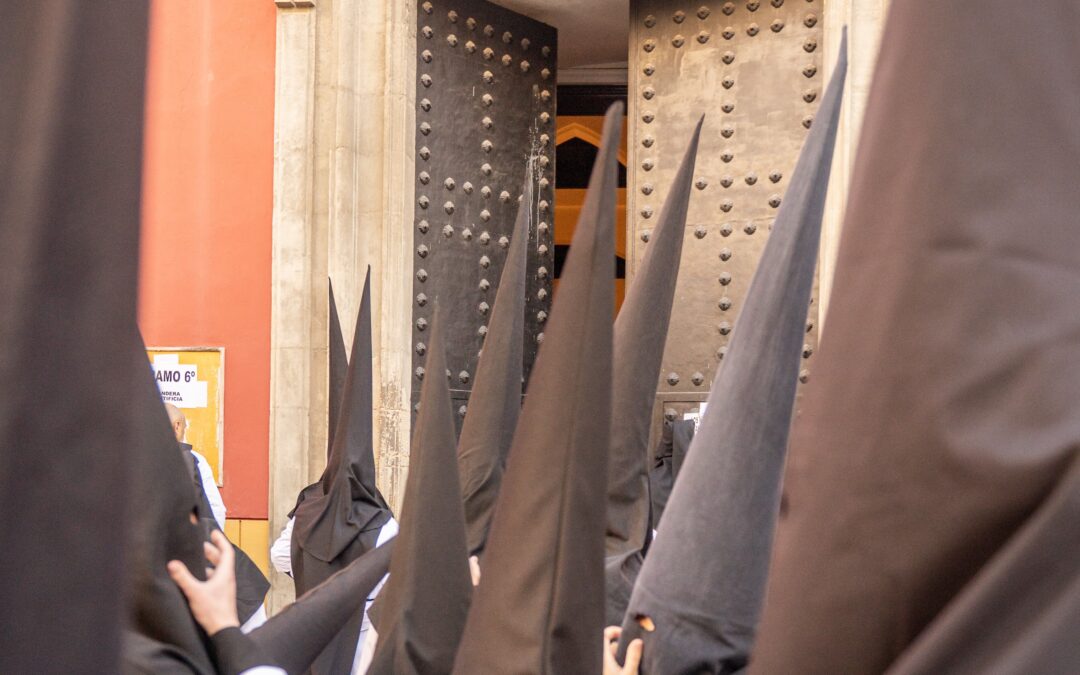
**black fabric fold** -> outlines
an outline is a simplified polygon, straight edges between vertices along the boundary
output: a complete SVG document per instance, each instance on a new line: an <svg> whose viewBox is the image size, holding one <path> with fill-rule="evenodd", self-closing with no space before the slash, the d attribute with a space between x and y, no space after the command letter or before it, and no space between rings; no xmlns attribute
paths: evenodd
<svg viewBox="0 0 1080 675"><path fill-rule="evenodd" d="M329 295L328 314L328 409L327 444L327 453L328 463L332 454L334 437L340 415L340 409L344 394L345 384L347 377L348 359L334 293L332 282L328 282Z"/></svg>
<svg viewBox="0 0 1080 675"><path fill-rule="evenodd" d="M236 581L236 595L238 616L241 625L248 621L263 604L266 594L269 590L270 584L266 577L246 552L234 545L234 574ZM191 458L191 466L198 510L198 515L205 541L210 541L210 533L221 530L215 518L190 444L181 442L179 446L181 451Z"/></svg>

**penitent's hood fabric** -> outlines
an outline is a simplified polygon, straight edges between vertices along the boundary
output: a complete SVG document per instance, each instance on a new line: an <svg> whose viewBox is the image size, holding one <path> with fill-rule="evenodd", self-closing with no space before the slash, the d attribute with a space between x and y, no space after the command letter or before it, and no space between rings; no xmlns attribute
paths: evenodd
<svg viewBox="0 0 1080 675"><path fill-rule="evenodd" d="M295 511L291 561L297 595L302 595L375 547L380 529L391 517L391 512L376 485L372 430L372 368L370 274L369 269L363 291L331 455L318 487L310 486L303 491ZM363 616L362 609L355 614L312 667L314 674L335 673L351 665Z"/></svg>
<svg viewBox="0 0 1080 675"><path fill-rule="evenodd" d="M797 163L748 292L722 367L718 370L707 405L665 510L663 520L638 576L623 623L623 647L636 636L644 639L642 674L662 675L739 672L748 662L764 595L773 533L780 504L781 479L793 411L800 359L818 252L822 220L846 70L846 37L841 43L839 59ZM649 617L656 629L646 632L637 618Z"/></svg>
<svg viewBox="0 0 1080 675"><path fill-rule="evenodd" d="M788 510L779 525L761 630L751 666L754 673L882 673L909 649L932 648L900 672L1065 672L1076 667L1077 576L1076 519L1053 519L1045 509L1077 507L1055 496L1075 481L1080 415L1080 77L1074 64L1080 62L1080 5L1070 0L1047 0L1028 12L1005 0L926 2L894 0L886 26L855 165L835 278L813 382L794 433L785 482ZM970 635L1004 640L982 654L1022 653L1041 642L1039 661L939 661L931 649L964 622ZM1071 565L1072 576L1054 575L1060 602L1032 608L1030 601L1054 596L1023 575L1041 564ZM946 665L920 671L915 663Z"/></svg>
<svg viewBox="0 0 1080 675"><path fill-rule="evenodd" d="M148 2L123 0L102 4L58 0L45 3L0 3L0 382L0 512L9 516L0 535L0 606L12 614L0 632L0 672L116 672L128 595L120 591L131 577L127 538L131 502L129 486L132 378L143 374L131 369L131 332L135 321Z"/></svg>
<svg viewBox="0 0 1080 675"><path fill-rule="evenodd" d="M457 468L454 420L446 371L444 319L436 305L417 416L411 443L410 468L406 484L401 523L387 584L380 594L381 602L377 648L368 671L369 675L421 675L451 672L463 629L473 588L469 569L465 519Z"/></svg>
<svg viewBox="0 0 1080 675"><path fill-rule="evenodd" d="M528 673L539 675L601 672L600 638L603 628L604 597L603 574L604 508L611 413L614 232L617 152L623 113L621 104L615 104L606 114L603 138L540 353L530 376L529 392L514 435L482 565L482 580L475 593L453 672L465 675Z"/></svg>
<svg viewBox="0 0 1080 675"><path fill-rule="evenodd" d="M521 407L527 248L535 208L533 163L529 161L522 197L476 373L476 377L457 447L468 535L469 553L479 555L485 546L506 460Z"/></svg>

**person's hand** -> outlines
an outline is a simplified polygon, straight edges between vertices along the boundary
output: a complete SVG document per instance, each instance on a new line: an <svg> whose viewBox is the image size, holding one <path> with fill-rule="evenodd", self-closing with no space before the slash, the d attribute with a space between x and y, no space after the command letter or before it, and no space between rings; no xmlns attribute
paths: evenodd
<svg viewBox="0 0 1080 675"><path fill-rule="evenodd" d="M478 556L469 556L469 564L472 582L474 587L480 583L481 573L478 558Z"/></svg>
<svg viewBox="0 0 1080 675"><path fill-rule="evenodd" d="M609 626L604 631L603 660L603 675L638 675L643 646L642 639L633 639L628 646L624 665L620 666L617 662L615 657L621 632L621 628L617 626Z"/></svg>
<svg viewBox="0 0 1080 675"><path fill-rule="evenodd" d="M186 597L194 617L207 633L211 636L226 628L239 626L236 602L236 588L234 566L234 552L231 544L220 531L216 530L211 534L211 543L203 543L207 559L215 567L206 571L206 582L200 581L194 577L184 564L176 560L168 562L168 570L171 577Z"/></svg>

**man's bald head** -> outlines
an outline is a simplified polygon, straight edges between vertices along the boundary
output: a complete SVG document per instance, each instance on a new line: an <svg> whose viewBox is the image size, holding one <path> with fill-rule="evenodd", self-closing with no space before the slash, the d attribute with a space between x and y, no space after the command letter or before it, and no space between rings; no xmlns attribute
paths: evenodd
<svg viewBox="0 0 1080 675"><path fill-rule="evenodd" d="M183 442L187 426L187 421L183 412L176 406L170 403L164 403L165 407L167 411L172 428L178 442Z"/></svg>

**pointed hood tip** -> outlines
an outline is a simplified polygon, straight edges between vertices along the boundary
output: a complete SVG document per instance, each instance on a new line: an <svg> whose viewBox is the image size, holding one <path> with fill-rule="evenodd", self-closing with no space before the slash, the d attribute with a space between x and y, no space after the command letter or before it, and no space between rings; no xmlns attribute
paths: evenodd
<svg viewBox="0 0 1080 675"><path fill-rule="evenodd" d="M357 538L361 533L382 526L390 517L390 510L376 484L373 441L372 400L372 348L369 270L363 289L355 325L351 357L348 364L333 445L320 483L322 493L309 495L298 504L295 513L294 536L303 551L322 563L330 563L340 556ZM299 588L305 588L301 573L296 579ZM353 495L357 483L363 494Z"/></svg>
<svg viewBox="0 0 1080 675"><path fill-rule="evenodd" d="M503 469L520 412L522 390L524 322L527 279L527 250L532 222L534 185L536 178L527 167L523 191L506 260L502 271L486 336L476 370L476 376L469 402L469 413L463 421L457 449L468 534L469 553L477 556L484 548L503 473Z"/></svg>
<svg viewBox="0 0 1080 675"><path fill-rule="evenodd" d="M628 642L638 636L646 640L644 668L652 672L684 672L694 664L741 661L749 658L755 622L762 605L777 512L760 507L768 503L778 510L781 478L794 402L800 350L817 257L820 231L845 73L842 64L833 74L819 108L822 121L813 125L799 154L785 200L754 273L724 367L718 371L704 415L664 514L664 531L670 535L657 539L641 568L624 617L619 652L622 658ZM733 516L714 527L703 521L701 514L720 512ZM650 615L658 629L644 635L635 616ZM675 634L673 627L690 625L686 617L694 617L692 629ZM759 400L757 414L746 414L750 400ZM749 626L752 630L731 631L732 625ZM772 366L755 368L749 364L762 363Z"/></svg>
<svg viewBox="0 0 1080 675"><path fill-rule="evenodd" d="M614 372L615 383L609 467L606 549L608 555L624 554L632 550L642 550L651 531L649 511L649 438L656 393L682 256L687 218L704 115L701 115L690 137L658 216L650 243L646 248L615 323Z"/></svg>
<svg viewBox="0 0 1080 675"><path fill-rule="evenodd" d="M614 276L609 272L614 253L615 198L617 187L617 155L623 120L623 105L614 104L605 115L602 139L547 327L547 336L530 377L529 394L516 428L484 558L484 577L474 596L453 672L600 672L602 654L591 645L604 626L603 567L605 489L595 490L595 476L607 476L612 380L612 326L610 310L614 307ZM546 497L553 508L536 509L537 501ZM565 466L559 473L547 470L552 462ZM551 547L560 547L560 555L552 560ZM552 416L568 423L551 425ZM567 379L577 383L567 389Z"/></svg>
<svg viewBox="0 0 1080 675"><path fill-rule="evenodd" d="M328 463L332 453L334 436L341 411L340 408L347 376L348 358L335 297L332 280L328 277L328 402L327 446L326 450Z"/></svg>

